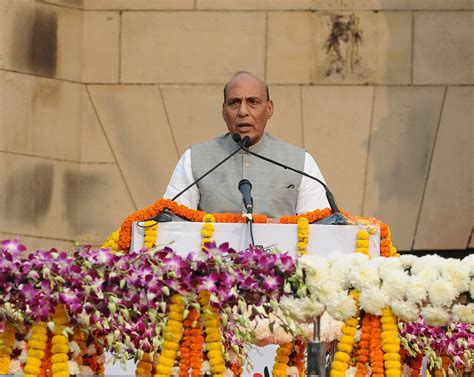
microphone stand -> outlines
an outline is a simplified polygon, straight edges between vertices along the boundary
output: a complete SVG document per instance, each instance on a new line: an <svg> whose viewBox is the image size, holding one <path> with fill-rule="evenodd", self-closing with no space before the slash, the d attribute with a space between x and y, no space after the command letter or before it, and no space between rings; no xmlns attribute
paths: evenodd
<svg viewBox="0 0 474 377"><path fill-rule="evenodd" d="M324 219L317 222L321 224L332 225L348 225L349 223L348 219L340 213L333 195L326 184L317 178L310 175L304 172L283 164L251 151L247 146L244 146L242 142L241 145L242 149L249 154L254 156L258 158L273 164L292 171L302 175L316 181L324 187L326 193L326 197L328 201L333 214Z"/></svg>

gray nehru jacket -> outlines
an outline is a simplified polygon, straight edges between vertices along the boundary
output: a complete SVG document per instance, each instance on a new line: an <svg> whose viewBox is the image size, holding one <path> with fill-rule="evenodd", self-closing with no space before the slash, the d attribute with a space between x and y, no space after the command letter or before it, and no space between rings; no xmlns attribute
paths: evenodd
<svg viewBox="0 0 474 377"><path fill-rule="evenodd" d="M199 209L209 213L240 213L242 209L242 196L238 189L238 184L241 179L248 179L252 184L252 194L254 201L254 214L265 214L270 217L276 217L296 214L298 191L303 176L252 156L242 150L240 152L198 183L200 195ZM195 180L239 147L232 139L229 133L211 141L191 147L191 162L193 176ZM265 134L262 141L249 148L254 152L275 160L299 170L303 171L305 159L305 150L289 144L269 135Z"/></svg>

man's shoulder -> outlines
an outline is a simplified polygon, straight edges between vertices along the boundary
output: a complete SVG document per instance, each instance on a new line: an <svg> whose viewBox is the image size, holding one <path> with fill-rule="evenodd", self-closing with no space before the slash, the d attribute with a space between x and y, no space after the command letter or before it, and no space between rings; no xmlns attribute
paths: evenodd
<svg viewBox="0 0 474 377"><path fill-rule="evenodd" d="M290 149L297 151L301 153L306 153L305 149L289 143L267 133L266 132L266 137L268 141L272 146L276 146L281 148Z"/></svg>

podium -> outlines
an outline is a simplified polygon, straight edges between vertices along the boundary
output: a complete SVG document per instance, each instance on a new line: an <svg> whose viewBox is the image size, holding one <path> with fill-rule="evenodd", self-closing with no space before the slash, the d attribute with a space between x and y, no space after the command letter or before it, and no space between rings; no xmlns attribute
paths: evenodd
<svg viewBox="0 0 474 377"><path fill-rule="evenodd" d="M357 232L362 228L356 225L332 225L310 224L307 249L309 254L316 254L322 256L326 256L336 252L346 254L353 254ZM160 247L169 246L179 254L184 256L191 252L199 252L201 245L201 230L204 223L194 222L165 222L158 225L157 239L156 244ZM296 224L253 224L253 231L255 244L260 245L267 249L277 250L281 252L288 252L292 256L296 256L296 247L298 240ZM249 225L242 223L215 223L213 238L217 245L226 242L235 250L245 250L251 242L250 238ZM132 228L131 251L137 251L143 247L144 237L144 229L135 222ZM379 256L380 252L380 230L377 226L375 233L369 236L369 251L372 257Z"/></svg>

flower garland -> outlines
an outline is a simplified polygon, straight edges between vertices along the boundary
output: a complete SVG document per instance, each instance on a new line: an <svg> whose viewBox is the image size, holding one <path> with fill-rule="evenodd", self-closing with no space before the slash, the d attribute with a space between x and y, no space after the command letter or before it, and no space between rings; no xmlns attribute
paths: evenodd
<svg viewBox="0 0 474 377"><path fill-rule="evenodd" d="M273 377L285 377L288 368L289 358L293 348L293 344L291 342L280 345L276 352L275 362L273 366L272 373Z"/></svg>
<svg viewBox="0 0 474 377"><path fill-rule="evenodd" d="M25 367L24 368L24 377L35 377L39 375L41 370L41 365L42 361L45 356L45 352L47 340L48 340L46 322L38 322L33 325L31 329L31 336L28 341L28 354Z"/></svg>
<svg viewBox="0 0 474 377"><path fill-rule="evenodd" d="M147 221L143 223L145 233L144 240L144 245L142 245L148 249L151 249L155 244L157 237L158 223L154 221Z"/></svg>
<svg viewBox="0 0 474 377"><path fill-rule="evenodd" d="M85 343L86 345L84 333L78 328L76 327L74 330L73 341L78 345L80 350L78 355L77 355L75 359L78 364L81 365L83 364L83 359L85 352Z"/></svg>
<svg viewBox="0 0 474 377"><path fill-rule="evenodd" d="M222 337L220 327L220 321L219 314L216 308L212 307L210 304L210 292L206 290L200 293L200 302L204 309L203 313L204 327L206 335L205 339L207 352L207 357L209 361L211 372L214 377L224 377L224 373L226 369L223 352Z"/></svg>
<svg viewBox="0 0 474 377"><path fill-rule="evenodd" d="M15 335L16 331L14 327L9 324L7 321L4 326L3 333L0 333L0 374L9 374L11 359L12 350L15 339Z"/></svg>
<svg viewBox="0 0 474 377"><path fill-rule="evenodd" d="M299 377L304 377L306 373L305 368L305 357L306 343L304 340L298 339L295 342L294 350L293 355L290 361L292 365L293 365L298 369Z"/></svg>
<svg viewBox="0 0 474 377"><path fill-rule="evenodd" d="M51 359L51 368L53 377L69 377L69 371L68 367L69 355L68 357L69 349L68 338L63 333L64 328L67 326L69 321L65 309L63 305L57 305L53 315L54 327L52 340L51 351L52 356Z"/></svg>
<svg viewBox="0 0 474 377"><path fill-rule="evenodd" d="M370 363L372 375L374 377L384 377L384 363L382 347L381 342L381 337L382 331L379 317L369 314L370 326L371 333L370 334Z"/></svg>
<svg viewBox="0 0 474 377"><path fill-rule="evenodd" d="M202 220L203 224L201 234L202 235L201 248L202 251L208 251L205 245L213 241L212 238L214 231L214 227L213 223L217 220L214 218L216 217L211 214L207 214L203 216Z"/></svg>
<svg viewBox="0 0 474 377"><path fill-rule="evenodd" d="M309 239L309 222L307 218L305 217L300 217L298 220L297 224L298 228L298 239L297 250L298 250L297 254L300 255L308 255L307 246Z"/></svg>
<svg viewBox="0 0 474 377"><path fill-rule="evenodd" d="M400 338L398 333L397 320L390 308L384 308L382 312L381 325L382 323L382 348L384 352L383 356L385 369L385 375L388 377L400 377L401 375Z"/></svg>
<svg viewBox="0 0 474 377"><path fill-rule="evenodd" d="M331 368L330 377L345 377L347 368L348 368L351 357L353 346L355 342L355 335L357 327L359 323L359 318L358 320L359 312L355 316L345 321L341 330L343 335L340 338L337 347L337 351ZM360 294L357 290L352 290L350 294L356 302L358 307L358 302Z"/></svg>
<svg viewBox="0 0 474 377"><path fill-rule="evenodd" d="M171 200L162 198L158 200L152 205L136 212L126 218L120 227L118 245L117 244L118 250L126 251L130 248L131 236L131 229L133 222L146 220L151 218L162 212L166 209L178 216L190 221L197 222L201 222L203 217L206 213L202 211L190 209ZM241 223L246 222L246 217L244 217L240 214L215 214L215 221L219 223ZM266 215L253 215L254 223L266 223L267 219Z"/></svg>
<svg viewBox="0 0 474 377"><path fill-rule="evenodd" d="M360 339L356 353L356 377L366 377L368 370L367 363L369 360L370 353L371 327L371 323L370 318L367 313L362 319L361 324L361 332Z"/></svg>
<svg viewBox="0 0 474 377"><path fill-rule="evenodd" d="M190 311L187 317L183 322L184 328L182 341L180 345L180 359L179 372L180 376L189 376L189 369L191 369L191 376L196 377L200 376L203 358L202 359L202 354L204 339L201 327L197 325L200 323L200 319L198 311L194 308L190 310Z"/></svg>
<svg viewBox="0 0 474 377"><path fill-rule="evenodd" d="M137 364L136 371L136 376L148 376L152 375L153 366L152 359L152 354L147 352L145 352L142 356L140 360Z"/></svg>
<svg viewBox="0 0 474 377"><path fill-rule="evenodd" d="M333 213L332 212L329 207L324 209L317 209L314 211L299 215L285 216L280 217L279 219L279 223L282 224L297 224L298 220L302 217L306 218L307 219L309 223L313 223L317 221L321 220L331 215Z"/></svg>
<svg viewBox="0 0 474 377"><path fill-rule="evenodd" d="M170 306L169 315L164 332L164 341L161 354L158 359L158 364L156 367L156 372L155 377L167 377L171 376L172 369L175 363L177 352L179 348L179 344L182 334L185 306L183 296L176 294L172 296L172 303Z"/></svg>
<svg viewBox="0 0 474 377"><path fill-rule="evenodd" d="M94 343L97 351L97 375L102 376L104 376L105 370L105 360L104 337L94 337Z"/></svg>
<svg viewBox="0 0 474 377"><path fill-rule="evenodd" d="M48 337L45 350L45 354L42 360L41 361L40 374L39 372L38 377L51 377L52 358L51 357L51 337L49 333L48 332Z"/></svg>
<svg viewBox="0 0 474 377"><path fill-rule="evenodd" d="M114 251L118 251L119 249L118 245L120 228L119 228L111 234L107 239L102 246L102 248L106 249L107 248Z"/></svg>

